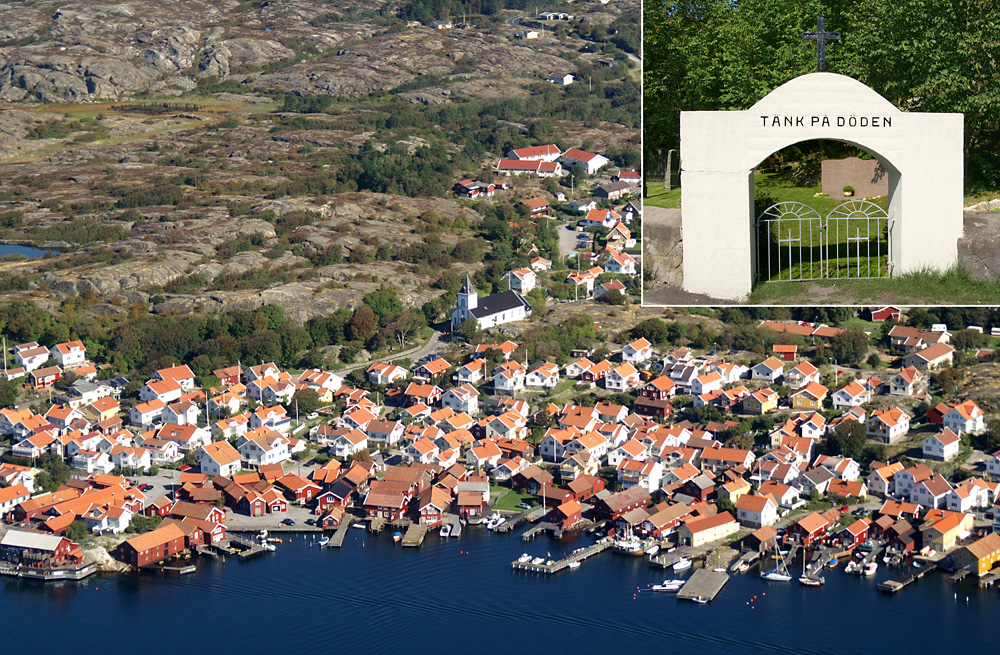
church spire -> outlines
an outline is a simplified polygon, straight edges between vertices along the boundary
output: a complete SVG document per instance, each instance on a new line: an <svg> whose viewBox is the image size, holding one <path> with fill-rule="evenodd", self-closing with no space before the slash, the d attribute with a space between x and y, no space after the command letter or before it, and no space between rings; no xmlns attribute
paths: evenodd
<svg viewBox="0 0 1000 655"><path fill-rule="evenodd" d="M470 279L467 273L465 282L461 290L461 293L466 294L472 294L476 293L473 287Z"/></svg>

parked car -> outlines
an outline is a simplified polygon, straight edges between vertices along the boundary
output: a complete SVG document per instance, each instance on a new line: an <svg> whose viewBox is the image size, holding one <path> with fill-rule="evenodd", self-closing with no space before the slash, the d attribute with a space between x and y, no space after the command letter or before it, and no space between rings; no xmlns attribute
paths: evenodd
<svg viewBox="0 0 1000 655"><path fill-rule="evenodd" d="M529 509L532 507L528 503L522 502L518 504L517 503L517 507L523 509Z"/></svg>
<svg viewBox="0 0 1000 655"><path fill-rule="evenodd" d="M295 525L295 521L290 518L286 518L281 521L281 524L288 526L293 526Z"/></svg>

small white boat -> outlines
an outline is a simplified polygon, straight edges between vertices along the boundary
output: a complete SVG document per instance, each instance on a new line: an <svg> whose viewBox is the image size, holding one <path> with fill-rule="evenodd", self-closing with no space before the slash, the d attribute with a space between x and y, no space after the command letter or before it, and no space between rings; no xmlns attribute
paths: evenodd
<svg viewBox="0 0 1000 655"><path fill-rule="evenodd" d="M366 528L366 524L362 522L358 522L360 523L356 523L352 524L352 528L364 529Z"/></svg>
<svg viewBox="0 0 1000 655"><path fill-rule="evenodd" d="M266 542L262 544L262 545L265 550L268 551L272 552L276 550L276 546L272 544Z"/></svg>
<svg viewBox="0 0 1000 655"><path fill-rule="evenodd" d="M575 560L571 562L570 562L568 566L568 568L573 569L579 568L581 564L579 560Z"/></svg>
<svg viewBox="0 0 1000 655"><path fill-rule="evenodd" d="M714 572L722 572L722 573L726 572L726 569L721 567L718 567L713 569Z"/></svg>
<svg viewBox="0 0 1000 655"><path fill-rule="evenodd" d="M268 532L266 529L262 529L258 535L261 540L265 540L268 536Z"/></svg>
<svg viewBox="0 0 1000 655"><path fill-rule="evenodd" d="M323 536L318 542L321 548L322 547L326 546L329 542L329 537Z"/></svg>
<svg viewBox="0 0 1000 655"><path fill-rule="evenodd" d="M523 563L530 561L532 559L530 555L526 553L519 557L517 561Z"/></svg>
<svg viewBox="0 0 1000 655"><path fill-rule="evenodd" d="M862 574L867 577L875 574L879 565L873 561L867 563L864 565Z"/></svg>
<svg viewBox="0 0 1000 655"><path fill-rule="evenodd" d="M701 597L692 597L691 600L696 603L701 604L706 604L710 601L708 599Z"/></svg>
<svg viewBox="0 0 1000 655"><path fill-rule="evenodd" d="M781 572L776 569L774 569L761 574L761 578L771 581L777 581L786 582L792 580L791 576Z"/></svg>
<svg viewBox="0 0 1000 655"><path fill-rule="evenodd" d="M545 562L545 558L541 557L535 557L532 561L531 563L536 565L540 565L544 563Z"/></svg>
<svg viewBox="0 0 1000 655"><path fill-rule="evenodd" d="M669 583L665 583L654 585L652 586L651 590L655 592L671 593L675 593L679 591L682 585L683 584Z"/></svg>
<svg viewBox="0 0 1000 655"><path fill-rule="evenodd" d="M823 578L814 578L804 575L799 578L800 584L807 586L814 587L818 587L823 585L825 581Z"/></svg>
<svg viewBox="0 0 1000 655"><path fill-rule="evenodd" d="M657 544L655 544L646 550L646 554L647 554L651 556L655 555L660 550L660 546Z"/></svg>
<svg viewBox="0 0 1000 655"><path fill-rule="evenodd" d="M858 566L857 560L851 559L844 568L844 572L850 574L855 572Z"/></svg>
<svg viewBox="0 0 1000 655"><path fill-rule="evenodd" d="M687 558L682 558L674 564L672 568L675 572L683 571L691 568L692 564L691 560Z"/></svg>
<svg viewBox="0 0 1000 655"><path fill-rule="evenodd" d="M451 536L452 530L452 525L449 523L445 523L441 528L439 534L440 538L447 538Z"/></svg>

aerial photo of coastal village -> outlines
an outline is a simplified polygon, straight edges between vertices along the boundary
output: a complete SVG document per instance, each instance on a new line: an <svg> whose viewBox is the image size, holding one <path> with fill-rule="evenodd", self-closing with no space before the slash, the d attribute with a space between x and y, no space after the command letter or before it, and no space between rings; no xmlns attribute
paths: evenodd
<svg viewBox="0 0 1000 655"><path fill-rule="evenodd" d="M974 612L999 578L1000 542L1000 310L988 307L831 306L643 307L643 284L659 274L644 268L640 4L634 0L415 0L387 3L157 0L140 5L36 0L7 3L0 35L0 306L0 611L31 633L49 606L82 627L113 610L122 629L156 620L183 622L208 645L235 636L202 624L235 597L250 614L275 612L249 653L280 644L308 597L339 631L380 611L406 625L379 638L407 638L457 614L512 633L517 646L595 649L591 633L560 634L549 625L588 626L579 598L600 592L611 616L743 608L766 611L772 597L897 599L928 591ZM608 619L599 639L635 639L642 632Z"/></svg>

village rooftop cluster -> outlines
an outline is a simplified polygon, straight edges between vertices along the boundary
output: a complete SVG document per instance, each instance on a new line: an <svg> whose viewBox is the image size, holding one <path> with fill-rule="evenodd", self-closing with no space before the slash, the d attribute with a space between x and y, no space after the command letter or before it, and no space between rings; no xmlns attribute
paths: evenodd
<svg viewBox="0 0 1000 655"><path fill-rule="evenodd" d="M186 364L158 370L140 390L138 402L126 409L112 383L86 381L94 375L79 342L56 345L55 353L74 353L78 384L43 413L7 408L0 411L0 432L13 441L12 454L28 462L50 453L66 460L80 475L52 493L35 494L35 467L6 463L0 470L0 513L18 529L9 531L0 545L7 565L49 567L79 563L83 551L63 535L79 519L95 534L121 534L139 516L164 518L156 529L121 542L116 557L135 567L151 565L203 544L224 542L227 517L234 513L266 521L298 504L311 510L316 525L328 530L359 518L393 523L408 520L437 529L450 515L471 523L483 519L500 496L513 492L520 502L511 515L527 508L562 531L602 525L631 554L662 545L709 547L739 538L764 550L780 540L807 546L823 543L846 550L877 542L901 554L920 551L987 575L1000 554L1000 537L971 542L973 532L993 533L973 516L997 501L1000 454L986 455L984 475L950 483L934 466L957 456L963 436L986 431L984 412L971 400L936 405L926 412L921 462L874 461L865 476L860 463L849 457L821 454L822 446L843 423L862 425L869 443L891 446L906 438L912 418L903 402L926 396L929 374L951 364L950 332L895 326L887 334L903 365L880 376L858 374L831 389L796 345L777 343L766 359L744 363L716 353L699 355L684 347L659 353L645 337L634 338L603 359L579 350L568 364L519 362L514 342L478 343L454 364L434 355L408 367L375 361L365 370L369 389L351 386L338 373L313 369L293 375L272 364L216 370L219 387L200 389ZM170 494L152 498L114 470L147 471L153 466L178 467L187 454L200 470L186 467ZM300 389L313 389L324 403L342 402L343 411L308 427L289 413L290 398ZM765 447L741 448L721 443L744 418L783 413L768 431ZM844 331L837 327L765 320L759 327L829 343ZM596 404L533 402L568 378L575 392L599 395ZM291 455L309 448L331 456L299 473L289 469ZM710 405L734 418L695 424L688 413ZM21 365L37 373L38 344L15 347ZM884 498L877 511L844 514L844 508ZM830 510L806 512L807 504L825 501ZM632 399L624 404L600 400L608 394Z"/></svg>

